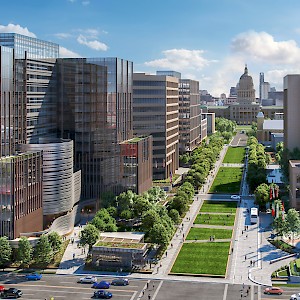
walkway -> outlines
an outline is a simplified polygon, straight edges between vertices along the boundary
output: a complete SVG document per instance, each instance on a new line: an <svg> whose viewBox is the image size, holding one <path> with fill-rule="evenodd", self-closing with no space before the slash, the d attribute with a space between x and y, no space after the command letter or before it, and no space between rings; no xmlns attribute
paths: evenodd
<svg viewBox="0 0 300 300"><path fill-rule="evenodd" d="M171 269L186 237L193 223L204 200L209 198L207 193L220 166L228 146L224 146L216 163L200 193L194 196L194 200L190 208L182 222L178 227L176 232L161 260L155 267L152 274L144 274L134 273L126 276L137 278L152 279L169 279L208 282L217 282L243 284L256 284L271 285L270 275L275 270L291 261L294 258L289 258L270 265L269 260L287 255L286 253L279 250L268 243L267 239L270 234L269 226L271 221L271 215L260 214L260 224L250 225L250 217L247 209L251 208L254 204L253 197L248 196L248 186L245 181L245 173L243 179L241 202L237 209L235 225L233 231L233 253L230 253L227 273L229 278L217 278L169 275ZM100 272L83 272L83 266L87 251L82 254L82 249L77 247L79 239L79 232L82 228L76 227L72 236L74 239L74 244L70 243L64 255L57 274L95 274L100 275ZM226 197L217 198L217 200L231 200ZM204 242L199 240L186 242ZM218 226L208 225L215 228L224 226ZM228 225L223 228L233 228ZM75 253L75 259L72 258ZM198 227L202 225L194 225ZM115 273L110 275L116 275Z"/></svg>

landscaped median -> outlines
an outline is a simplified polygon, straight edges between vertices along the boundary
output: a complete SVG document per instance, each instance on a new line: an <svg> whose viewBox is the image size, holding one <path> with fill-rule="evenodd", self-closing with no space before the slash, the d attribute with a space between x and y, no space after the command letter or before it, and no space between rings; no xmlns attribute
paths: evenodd
<svg viewBox="0 0 300 300"><path fill-rule="evenodd" d="M227 193L234 194L239 193L240 189L241 181L242 180L243 168L241 167L221 167L218 172L209 191L211 193Z"/></svg>
<svg viewBox="0 0 300 300"><path fill-rule="evenodd" d="M231 163L242 164L244 161L245 152L245 148L243 147L229 147L223 160L223 163Z"/></svg>
<svg viewBox="0 0 300 300"><path fill-rule="evenodd" d="M177 275L189 275L226 277L228 257L230 250L237 203L236 202L216 201L204 201L200 210L191 228L172 268L170 274Z"/></svg>

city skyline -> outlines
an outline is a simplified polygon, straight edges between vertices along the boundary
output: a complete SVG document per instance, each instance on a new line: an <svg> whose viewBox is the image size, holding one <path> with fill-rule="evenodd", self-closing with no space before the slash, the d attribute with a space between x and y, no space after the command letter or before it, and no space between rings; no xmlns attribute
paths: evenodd
<svg viewBox="0 0 300 300"><path fill-rule="evenodd" d="M25 1L16 0L2 3L0 32L15 32L60 44L60 57L120 57L134 62L134 72L146 72L153 73L157 70L174 70L182 73L182 77L200 81L200 89L205 89L215 96L225 92L228 96L230 86L235 86L245 64L248 64L249 72L253 77L257 97L258 89L259 72L265 72L265 80L278 89L282 89L283 77L287 74L300 73L300 67L296 67L300 60L300 26L296 23L300 6L297 1L279 2L270 4L253 0L250 4L237 0L219 1L197 0L188 0L183 3L176 1L152 1L148 3L135 0L126 1L66 0L56 0L42 4L35 0Z"/></svg>

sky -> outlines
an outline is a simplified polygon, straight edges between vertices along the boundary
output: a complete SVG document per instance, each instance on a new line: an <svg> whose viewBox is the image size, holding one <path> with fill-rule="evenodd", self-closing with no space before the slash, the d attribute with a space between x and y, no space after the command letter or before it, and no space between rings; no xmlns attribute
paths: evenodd
<svg viewBox="0 0 300 300"><path fill-rule="evenodd" d="M15 32L60 44L60 57L117 57L133 61L135 72L144 72L154 74L156 70L172 70L181 72L183 78L199 80L200 87L217 97L222 93L229 94L230 87L236 85L247 63L249 73L253 78L257 97L258 93L259 72L263 72L266 80L278 90L282 90L283 77L288 74L300 74L300 0L294 0L173 0L27 0L2 0L0 8L0 32Z"/></svg>

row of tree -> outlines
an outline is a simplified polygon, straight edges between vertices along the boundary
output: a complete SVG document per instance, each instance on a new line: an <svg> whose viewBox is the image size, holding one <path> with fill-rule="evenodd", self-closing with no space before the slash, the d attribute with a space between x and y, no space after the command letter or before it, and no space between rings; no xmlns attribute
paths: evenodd
<svg viewBox="0 0 300 300"><path fill-rule="evenodd" d="M117 220L119 223L126 222L140 224L138 226L129 230L142 230L145 234L145 238L147 242L165 245L169 242L174 232L175 224L176 222L180 222L180 217L178 211L174 209L167 210L160 200L165 200L167 194L159 187L154 187L142 195L138 195L130 191L125 192L116 197L116 207L110 206L107 209L103 208L98 211L92 221L81 231L80 242L83 245L87 245L91 248L93 244L95 244L99 237L101 231L118 231Z"/></svg>
<svg viewBox="0 0 300 300"><path fill-rule="evenodd" d="M265 183L266 183L266 167L270 160L270 159L269 155L265 153L265 150L263 145L259 144L256 138L252 136L252 137L249 138L247 143L248 147L248 166L247 181L249 185L251 191L254 191L260 184Z"/></svg>
<svg viewBox="0 0 300 300"><path fill-rule="evenodd" d="M7 238L8 237L0 237L0 266L3 267L7 266L9 263L13 262L19 264L20 266L27 267L31 264L37 264L41 266L45 266L51 263L55 254L61 250L62 244L62 239L59 234L55 232L50 232L52 233L42 235L34 249L29 241L27 237L21 237L18 243L18 248L14 249L11 246Z"/></svg>

